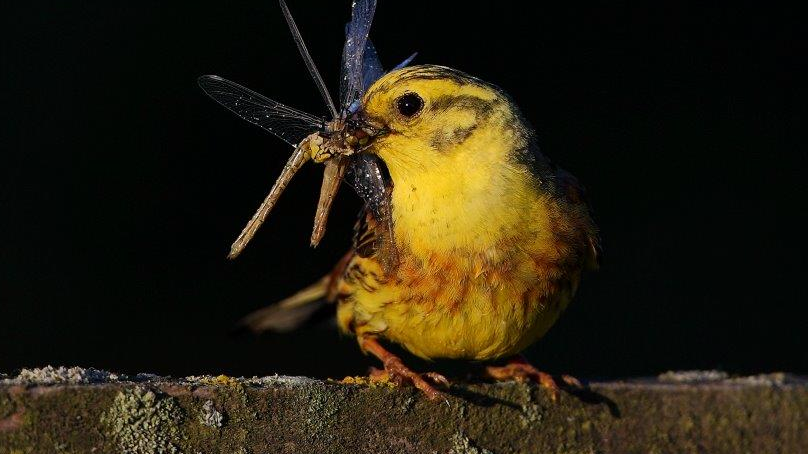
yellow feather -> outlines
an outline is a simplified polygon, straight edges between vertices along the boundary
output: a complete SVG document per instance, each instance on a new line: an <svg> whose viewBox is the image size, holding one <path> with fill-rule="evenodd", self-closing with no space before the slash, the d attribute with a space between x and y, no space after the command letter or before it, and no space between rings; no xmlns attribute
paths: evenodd
<svg viewBox="0 0 808 454"><path fill-rule="evenodd" d="M556 194L547 193L524 157L532 139L515 106L500 90L461 73L441 67L423 66L392 72L375 83L363 98L363 109L369 120L389 131L371 142L369 150L384 160L394 185L391 197L395 241L400 255L398 266L387 277L375 257L354 257L348 268L361 269L362 283L349 282L347 296L339 300L338 321L343 330L361 335L374 334L398 343L422 358L460 358L484 360L513 355L543 335L551 327L573 296L595 227L585 210L575 209ZM408 119L396 110L396 99L406 93L415 93L425 101L420 114Z"/></svg>

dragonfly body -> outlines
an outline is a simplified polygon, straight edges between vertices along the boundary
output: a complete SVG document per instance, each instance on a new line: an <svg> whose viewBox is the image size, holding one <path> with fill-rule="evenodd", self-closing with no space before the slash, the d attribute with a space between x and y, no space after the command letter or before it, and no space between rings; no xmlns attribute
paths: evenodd
<svg viewBox="0 0 808 454"><path fill-rule="evenodd" d="M312 160L317 163L323 163L336 156L351 156L368 143L370 136L375 134L375 131L361 128L349 121L337 119L326 124L322 131L313 133L305 138L298 146L307 150Z"/></svg>
<svg viewBox="0 0 808 454"><path fill-rule="evenodd" d="M360 179L365 175L379 174L377 161L365 159L348 160L374 136L384 132L363 123L356 113L360 105L360 99L367 87L384 74L375 49L368 36L376 4L376 0L358 0L353 2L351 20L346 26L346 37L343 53L343 64L340 82L340 110L336 107L305 45L298 29L284 0L280 0L280 5L302 57L332 117L329 121L277 102L238 84L214 75L202 76L198 79L199 86L215 100L244 119L277 136L295 148L292 155L264 201L233 244L229 256L232 260L241 253L261 225L296 172L309 160L325 164L324 177L311 240L312 247L318 245L324 233L329 209L344 177L349 170ZM380 193L386 191L378 181L356 182L367 191L359 191L367 203L379 206ZM414 54L393 69L407 65L414 58Z"/></svg>

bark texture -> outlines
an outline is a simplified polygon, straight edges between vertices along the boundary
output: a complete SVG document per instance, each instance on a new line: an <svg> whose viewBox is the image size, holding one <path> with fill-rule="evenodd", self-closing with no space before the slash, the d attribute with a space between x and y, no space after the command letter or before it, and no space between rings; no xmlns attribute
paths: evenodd
<svg viewBox="0 0 808 454"><path fill-rule="evenodd" d="M428 401L413 389L355 383L349 384L295 377L236 378L203 376L178 379L151 375L122 376L91 369L46 368L23 371L18 377L0 377L0 453L324 453L616 453L808 453L808 380L781 374L734 378L715 372L668 373L654 379L592 383L586 391L562 392L558 402L551 402L546 391L529 384L453 384L446 402Z"/></svg>

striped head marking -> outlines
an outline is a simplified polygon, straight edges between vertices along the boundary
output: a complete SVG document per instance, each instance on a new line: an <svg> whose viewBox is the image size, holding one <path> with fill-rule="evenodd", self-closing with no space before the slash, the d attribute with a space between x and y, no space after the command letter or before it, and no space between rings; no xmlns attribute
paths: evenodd
<svg viewBox="0 0 808 454"><path fill-rule="evenodd" d="M372 149L390 166L402 165L426 170L448 157L473 161L488 158L500 160L507 158L501 154L524 146L530 135L517 109L506 94L496 87L457 70L441 66L419 65L391 72L372 85L363 98L362 109L369 122L384 129L387 133L376 139Z"/></svg>

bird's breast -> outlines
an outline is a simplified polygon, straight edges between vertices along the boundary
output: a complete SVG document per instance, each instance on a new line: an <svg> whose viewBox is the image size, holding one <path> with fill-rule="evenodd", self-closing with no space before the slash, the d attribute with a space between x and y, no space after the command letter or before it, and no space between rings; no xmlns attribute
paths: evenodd
<svg viewBox="0 0 808 454"><path fill-rule="evenodd" d="M583 264L584 235L569 220L568 207L554 198L537 191L530 175L506 166L484 168L457 164L441 172L397 174L391 169L395 184L392 195L395 246L398 252L398 264L386 273L379 257L357 257L347 273L348 290L339 310L340 324L356 334L375 333L400 344L416 355L426 358L453 358L487 360L515 354L540 337L553 325L574 294Z"/></svg>
<svg viewBox="0 0 808 454"><path fill-rule="evenodd" d="M360 335L364 331L381 333L384 337L402 345L414 354L426 358L456 358L484 360L515 354L540 337L551 327L571 298L579 275L561 269L555 261L526 252L524 244L502 243L494 247L478 251L433 252L427 256L416 255L405 248L401 248L399 264L392 273L383 278L379 263L369 258L357 258L345 275L352 282L348 304L341 305L341 310L350 307L350 323Z"/></svg>

